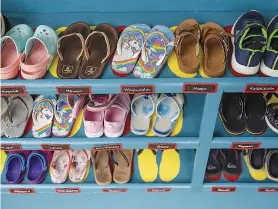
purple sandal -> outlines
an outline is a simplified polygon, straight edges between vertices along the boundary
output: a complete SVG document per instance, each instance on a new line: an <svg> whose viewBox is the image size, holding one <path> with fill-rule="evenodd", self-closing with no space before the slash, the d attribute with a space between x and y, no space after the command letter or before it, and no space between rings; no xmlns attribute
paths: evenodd
<svg viewBox="0 0 278 209"><path fill-rule="evenodd" d="M27 151L25 152L10 152L8 155L5 166L6 176L6 180L8 184L19 184L23 180L25 172L26 157L31 153Z"/></svg>
<svg viewBox="0 0 278 209"><path fill-rule="evenodd" d="M49 163L50 163L52 155L52 152L33 151L29 156L27 160L27 167L26 165L27 171L27 178L29 183L34 184L40 184L45 178L45 177Z"/></svg>

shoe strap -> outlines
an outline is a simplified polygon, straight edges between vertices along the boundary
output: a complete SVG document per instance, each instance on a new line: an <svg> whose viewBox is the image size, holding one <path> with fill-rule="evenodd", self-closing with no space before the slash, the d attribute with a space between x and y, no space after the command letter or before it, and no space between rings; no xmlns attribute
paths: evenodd
<svg viewBox="0 0 278 209"><path fill-rule="evenodd" d="M118 151L113 151L113 154L112 159L113 163L117 165L118 167L118 163L117 160L115 156L116 156L115 153L118 152L119 152L127 164L127 167L131 166L130 165L129 159L128 158L124 153L122 150L116 150Z"/></svg>
<svg viewBox="0 0 278 209"><path fill-rule="evenodd" d="M48 64L51 59L51 57L49 56L44 59L44 60L37 64L32 65L26 64L25 65L24 60L25 54L22 54L20 57L20 66L23 71L34 74L41 71L41 70L46 68Z"/></svg>

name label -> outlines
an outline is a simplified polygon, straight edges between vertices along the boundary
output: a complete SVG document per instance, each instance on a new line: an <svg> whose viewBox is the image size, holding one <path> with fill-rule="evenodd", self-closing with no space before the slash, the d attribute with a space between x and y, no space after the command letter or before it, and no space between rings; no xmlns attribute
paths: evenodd
<svg viewBox="0 0 278 209"><path fill-rule="evenodd" d="M26 91L24 86L1 86L1 96L13 96L22 95L26 95Z"/></svg>
<svg viewBox="0 0 278 209"><path fill-rule="evenodd" d="M248 93L256 93L273 92L278 92L278 85L272 84L247 84L246 89L245 87L245 92Z"/></svg>
<svg viewBox="0 0 278 209"><path fill-rule="evenodd" d="M70 144L42 144L41 147L43 151L51 151L66 150L70 150L71 148L70 149Z"/></svg>
<svg viewBox="0 0 278 209"><path fill-rule="evenodd" d="M75 87L71 86L63 86L59 87L56 87L57 93L60 94L78 95L86 94L85 95L91 94L91 88L88 86L78 86L80 87L74 86Z"/></svg>
<svg viewBox="0 0 278 209"><path fill-rule="evenodd" d="M36 191L32 188L10 188L9 190L10 194L34 194L35 192Z"/></svg>
<svg viewBox="0 0 278 209"><path fill-rule="evenodd" d="M104 151L108 150L106 151L111 150L121 150L122 148L122 144L109 144L105 145L99 146L94 146L93 149L93 151Z"/></svg>
<svg viewBox="0 0 278 209"><path fill-rule="evenodd" d="M212 192L219 192L223 193L236 192L236 187L212 187L211 193Z"/></svg>
<svg viewBox="0 0 278 209"><path fill-rule="evenodd" d="M278 192L278 187L268 187L270 188L264 187L266 188L260 188L259 187L258 192L267 192L271 193L274 192Z"/></svg>
<svg viewBox="0 0 278 209"><path fill-rule="evenodd" d="M80 189L78 188L57 188L55 189L56 193L63 194L67 194L80 193Z"/></svg>
<svg viewBox="0 0 278 209"><path fill-rule="evenodd" d="M147 192L156 192L156 193L171 192L172 190L172 188L147 188Z"/></svg>
<svg viewBox="0 0 278 209"><path fill-rule="evenodd" d="M155 92L155 86L151 85L141 85L133 86L124 85L120 86L120 92L123 94L154 94Z"/></svg>
<svg viewBox="0 0 278 209"><path fill-rule="evenodd" d="M19 144L0 144L0 149L4 151L21 151L22 149L21 145Z"/></svg>
<svg viewBox="0 0 278 209"><path fill-rule="evenodd" d="M128 189L126 188L104 188L103 187L102 192L109 193L117 193L128 192Z"/></svg>
<svg viewBox="0 0 278 209"><path fill-rule="evenodd" d="M218 89L218 84L198 84L200 83L189 84L185 83L183 86L183 92L186 93L216 93Z"/></svg>
<svg viewBox="0 0 278 209"><path fill-rule="evenodd" d="M247 143L241 142L234 142L233 144L232 142L231 149L243 150L254 149L259 149L261 145L261 143L259 142L245 142Z"/></svg>
<svg viewBox="0 0 278 209"><path fill-rule="evenodd" d="M149 143L148 145L148 149L150 149L155 150L153 149L162 150L173 149L177 149L177 144L175 143Z"/></svg>

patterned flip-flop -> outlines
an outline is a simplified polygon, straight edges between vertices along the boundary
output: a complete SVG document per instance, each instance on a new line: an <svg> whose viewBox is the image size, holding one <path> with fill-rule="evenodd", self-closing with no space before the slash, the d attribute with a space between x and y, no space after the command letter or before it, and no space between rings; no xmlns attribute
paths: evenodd
<svg viewBox="0 0 278 209"><path fill-rule="evenodd" d="M85 96L81 96L65 95L60 95L57 101L57 104L54 113L54 124L52 130L53 135L59 137L66 137L70 134L75 121L78 114L79 114L83 107L85 102Z"/></svg>
<svg viewBox="0 0 278 209"><path fill-rule="evenodd" d="M135 77L142 78L154 78L159 74L167 59L174 47L174 34L170 29L165 26L159 25L153 27L150 34L147 37L144 45L142 49L142 53L140 58L135 67L133 73Z"/></svg>
<svg viewBox="0 0 278 209"><path fill-rule="evenodd" d="M143 24L134 24L129 26L128 26L122 33L117 44L117 48L113 58L112 61L112 70L115 75L120 76L126 76L132 72L140 55L142 47L143 47L145 40L146 34L150 32L151 28L147 25Z"/></svg>
<svg viewBox="0 0 278 209"><path fill-rule="evenodd" d="M47 96L39 95L34 102L34 105L32 115L33 123L32 130L33 136L37 138L41 138L50 137L52 133L52 126L54 115L54 109L56 104L56 100L55 96Z"/></svg>

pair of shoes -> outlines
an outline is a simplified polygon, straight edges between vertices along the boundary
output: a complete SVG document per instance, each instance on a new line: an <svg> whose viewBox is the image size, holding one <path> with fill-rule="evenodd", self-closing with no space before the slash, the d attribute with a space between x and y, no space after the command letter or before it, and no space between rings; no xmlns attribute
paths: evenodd
<svg viewBox="0 0 278 209"><path fill-rule="evenodd" d="M0 12L1 30L1 37L3 37L7 31L9 31L11 29L11 25L9 21L6 16L5 16L1 13Z"/></svg>
<svg viewBox="0 0 278 209"><path fill-rule="evenodd" d="M56 45L58 38L54 30L48 26L42 25L38 26L34 33L30 26L23 24L21 24L14 27L6 33L6 35L1 38L2 47L1 56L1 66L0 71L1 79L10 79L15 78L18 74L20 68L21 74L24 79L38 79L43 77L50 66L57 52Z"/></svg>
<svg viewBox="0 0 278 209"><path fill-rule="evenodd" d="M95 137L101 137L104 132L107 137L118 137L122 135L125 127L126 120L130 110L130 99L129 95L120 94L118 95L91 95L90 98L91 100L85 108L84 113L83 119L85 128L85 132L86 136L90 138Z"/></svg>
<svg viewBox="0 0 278 209"><path fill-rule="evenodd" d="M242 171L240 151L228 149L224 149L222 150L211 150L210 152L208 161L205 174L206 179L213 181L219 180L221 177L222 172L224 174L223 175L227 180L232 182L238 180Z"/></svg>
<svg viewBox="0 0 278 209"><path fill-rule="evenodd" d="M278 16L273 17L266 29L264 18L258 11L252 10L241 15L234 24L231 33L235 36L232 39L233 48L233 52L231 60L231 72L236 76L247 76L256 74L260 70L262 74L274 77L278 77L278 65L276 61L278 56L278 32L277 28L278 24Z"/></svg>
<svg viewBox="0 0 278 209"><path fill-rule="evenodd" d="M175 51L177 55L177 59L179 68L182 72L190 74L198 72L200 67L199 57L200 55L200 40L201 40L204 53L204 72L207 76L212 77L221 77L224 75L226 64L226 58L228 53L229 47L229 38L230 34L226 32L222 27L215 23L211 22L205 24L202 29L200 27L198 23L195 19L188 19L183 22L176 28L175 33Z"/></svg>
<svg viewBox="0 0 278 209"><path fill-rule="evenodd" d="M91 79L100 77L110 57L116 49L116 45L118 40L118 35L115 29L112 25L108 24L100 24L95 27L93 31L92 31L87 23L83 22L78 22L73 24L66 28L66 30L61 33L57 45L57 49L59 58L58 63L57 70L57 74L59 78L67 79L71 78L72 79L79 77L80 78L86 78Z"/></svg>
<svg viewBox="0 0 278 209"><path fill-rule="evenodd" d="M39 184L45 179L46 173L50 163L52 156L52 152L38 151L22 151L20 152L9 152L9 153L6 160L5 167L5 177L8 184L20 184L23 179L26 171L26 173L27 179L29 183L34 184Z"/></svg>
<svg viewBox="0 0 278 209"><path fill-rule="evenodd" d="M81 111L83 109L86 98L86 96L63 95L59 95L57 100L55 96L47 96L39 95L35 100L32 114L32 118L33 122L32 129L33 136L37 138L42 138L49 137L53 135L57 137L65 137L69 136L72 130L74 124L78 115Z"/></svg>
<svg viewBox="0 0 278 209"><path fill-rule="evenodd" d="M150 127L150 122L153 114L156 114L155 122L153 126L153 130L156 136L166 137L170 135L183 107L184 102L184 98L182 94L161 94L158 99L158 94L151 95L136 95L133 99L131 105L131 113L132 111L131 120L131 130L134 134L139 135L146 135Z"/></svg>
<svg viewBox="0 0 278 209"><path fill-rule="evenodd" d="M266 179L267 178L274 181L278 182L278 150L271 150L267 151L266 149L259 149L255 150L248 150L244 152L244 158L250 174L254 179L258 181L262 181Z"/></svg>
<svg viewBox="0 0 278 209"><path fill-rule="evenodd" d="M156 150L146 149L139 149L137 150L138 156L138 164L140 175L143 181L148 182L152 182L156 180L159 172L159 176L161 180L165 182L169 182L176 178L178 176L180 169L180 159L179 150L175 149L162 150L162 156L161 161L159 166L158 168L157 161L157 152Z"/></svg>
<svg viewBox="0 0 278 209"><path fill-rule="evenodd" d="M91 151L89 150L71 150L67 151L54 151L53 157L50 166L50 173L51 179L53 183L64 183L67 179L69 176L70 181L74 183L79 183L85 181L88 176L90 168Z"/></svg>
<svg viewBox="0 0 278 209"><path fill-rule="evenodd" d="M278 134L278 93L268 93L264 95L267 102L266 113L265 119L266 123L271 130Z"/></svg>
<svg viewBox="0 0 278 209"><path fill-rule="evenodd" d="M17 138L22 136L26 127L32 112L33 104L33 99L29 94L22 96L11 96L9 97L1 96L1 136L5 135L6 137L13 138Z"/></svg>
<svg viewBox="0 0 278 209"><path fill-rule="evenodd" d="M259 93L257 94L226 93L223 93L222 97L218 112L222 123L227 132L233 135L238 135L244 133L246 129L246 131L252 134L259 135L264 133L266 129L265 115L266 113L266 102L263 95Z"/></svg>
<svg viewBox="0 0 278 209"><path fill-rule="evenodd" d="M174 36L172 31L168 27L161 25L157 25L152 28L150 26L143 24L135 24L127 27L122 33L117 44L117 49L114 56L112 60L112 70L115 75L123 77L123 76L127 76L133 72L134 76L138 78L153 78L158 76L168 57L172 51L174 47Z"/></svg>
<svg viewBox="0 0 278 209"><path fill-rule="evenodd" d="M111 183L112 181L112 175L115 183L122 184L129 182L132 174L133 158L134 150L130 150L124 149L123 150L105 151L93 151L92 154L92 163L94 168L94 172L95 180L98 185L106 185Z"/></svg>

